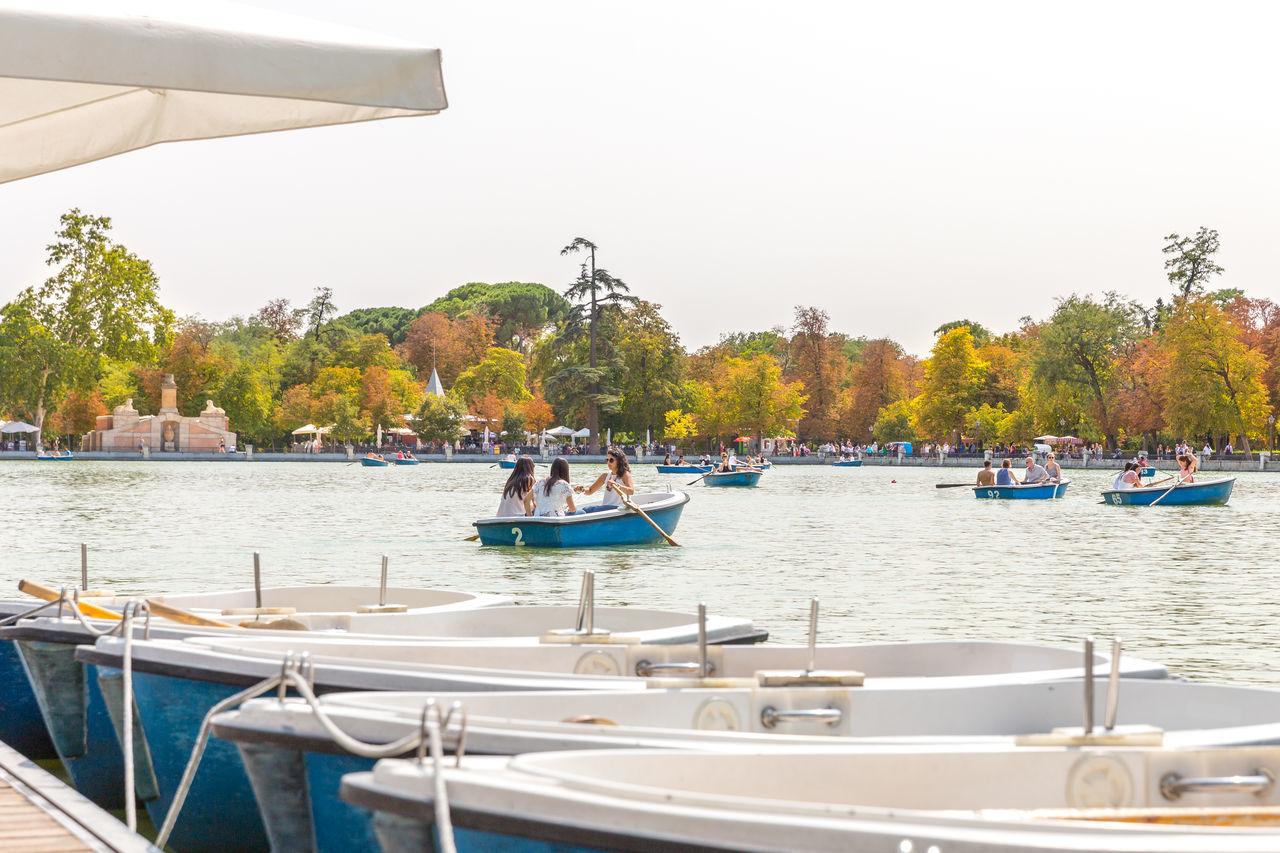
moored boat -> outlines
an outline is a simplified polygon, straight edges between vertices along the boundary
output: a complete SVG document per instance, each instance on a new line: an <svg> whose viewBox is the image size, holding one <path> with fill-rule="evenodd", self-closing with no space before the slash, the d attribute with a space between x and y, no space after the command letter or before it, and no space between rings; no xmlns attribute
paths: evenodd
<svg viewBox="0 0 1280 853"><path fill-rule="evenodd" d="M1171 486L1158 486L1123 490L1111 489L1101 491L1103 502L1119 506L1215 506L1228 504L1236 478L1227 477L1214 480L1190 483L1176 483Z"/></svg>
<svg viewBox="0 0 1280 853"><path fill-rule="evenodd" d="M740 751L710 753L643 750L540 753L505 759L477 755L458 764L386 758L371 771L344 776L340 796L350 804L380 812L375 821L383 853L441 850L436 833L447 833L459 851L570 848L579 851L666 849L689 850L942 850L952 853L1057 851L1079 853L1260 853L1280 848L1280 794L1273 782L1280 765L1280 749L1273 747L1197 750L1092 745L1040 748L938 746L921 749ZM442 774L452 827L437 826L436 773Z"/></svg>
<svg viewBox="0 0 1280 853"><path fill-rule="evenodd" d="M496 517L474 521L482 545L506 545L557 548L645 545L664 542L663 538L645 518L625 506L601 508L597 506L572 515L547 517L531 516ZM674 532L689 497L684 491L634 494L631 499L653 522L669 535Z"/></svg>
<svg viewBox="0 0 1280 853"><path fill-rule="evenodd" d="M705 475L702 479L704 485L718 487L748 487L755 486L761 478L763 471L737 470L726 472L712 472Z"/></svg>
<svg viewBox="0 0 1280 853"><path fill-rule="evenodd" d="M981 499L1022 500L1048 500L1061 498L1066 494L1070 481L1064 480L1058 482L1046 482L1033 484L974 486L973 491L976 498Z"/></svg>

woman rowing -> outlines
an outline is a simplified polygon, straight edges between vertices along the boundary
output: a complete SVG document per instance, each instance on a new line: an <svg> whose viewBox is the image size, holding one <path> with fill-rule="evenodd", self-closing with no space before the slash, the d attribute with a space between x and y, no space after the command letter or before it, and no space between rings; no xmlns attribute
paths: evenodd
<svg viewBox="0 0 1280 853"><path fill-rule="evenodd" d="M505 484L496 517L517 517L529 515L533 506L532 492L535 484L534 463L530 456L522 456L516 460L514 469Z"/></svg>
<svg viewBox="0 0 1280 853"><path fill-rule="evenodd" d="M606 453L607 472L600 475L590 487L576 486L574 491L589 496L602 488L606 491L599 506L603 509L623 506L621 497L611 486L616 484L617 488L629 496L634 494L635 490L629 464L623 451L616 447L610 447Z"/></svg>
<svg viewBox="0 0 1280 853"><path fill-rule="evenodd" d="M1177 456L1177 460L1179 467L1179 474L1178 483L1194 483L1194 475L1198 469L1198 465L1195 457L1189 453Z"/></svg>

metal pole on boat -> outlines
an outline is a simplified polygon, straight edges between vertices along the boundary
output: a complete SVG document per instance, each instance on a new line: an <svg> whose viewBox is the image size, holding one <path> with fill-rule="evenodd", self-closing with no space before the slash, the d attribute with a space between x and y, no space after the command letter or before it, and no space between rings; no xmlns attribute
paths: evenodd
<svg viewBox="0 0 1280 853"><path fill-rule="evenodd" d="M88 590L87 555L87 544L81 543L80 549L81 559L81 576L82 580L81 587L82 590Z"/></svg>
<svg viewBox="0 0 1280 853"><path fill-rule="evenodd" d="M816 637L819 607L819 599L816 597L811 598L810 618L808 642L808 666L806 672L811 673L815 671L816 667L815 663L816 653Z"/></svg>
<svg viewBox="0 0 1280 853"><path fill-rule="evenodd" d="M254 572L255 608L260 610L262 607L261 578L260 567L260 556L258 552L254 552L253 556Z"/></svg>
<svg viewBox="0 0 1280 853"><path fill-rule="evenodd" d="M1084 642L1084 718L1083 731L1086 736L1092 734L1094 722L1093 718L1094 702L1094 641L1092 637L1087 637Z"/></svg>
<svg viewBox="0 0 1280 853"><path fill-rule="evenodd" d="M1115 637L1112 644L1111 665L1108 688L1104 726L1107 731L1113 730L1115 726L1118 708L1118 698L1121 652L1122 643L1120 637Z"/></svg>
<svg viewBox="0 0 1280 853"><path fill-rule="evenodd" d="M579 633L584 632L590 635L594 629L594 571L588 570L584 572L574 630Z"/></svg>
<svg viewBox="0 0 1280 853"><path fill-rule="evenodd" d="M698 638L699 660L699 678L705 678L709 677L709 672L707 646L706 615L706 608L705 603L701 602L698 605Z"/></svg>
<svg viewBox="0 0 1280 853"><path fill-rule="evenodd" d="M388 557L384 554L381 559L381 574L379 598L379 607L386 606L386 595L388 564Z"/></svg>

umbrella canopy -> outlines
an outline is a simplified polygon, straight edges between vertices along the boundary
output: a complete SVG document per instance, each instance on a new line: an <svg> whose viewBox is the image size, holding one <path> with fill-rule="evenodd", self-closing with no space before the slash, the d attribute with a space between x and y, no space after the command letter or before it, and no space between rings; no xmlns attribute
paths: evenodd
<svg viewBox="0 0 1280 853"><path fill-rule="evenodd" d="M325 427L317 427L312 424L308 424L292 431L292 434L297 435L309 434L322 435L328 434L334 426L332 425Z"/></svg>
<svg viewBox="0 0 1280 853"><path fill-rule="evenodd" d="M447 108L438 50L359 30L211 0L0 0L0 175L1 183L97 160L163 142L212 138L434 113Z"/></svg>
<svg viewBox="0 0 1280 853"><path fill-rule="evenodd" d="M575 435L575 431L565 426L561 425L545 431L547 435L566 437Z"/></svg>
<svg viewBox="0 0 1280 853"><path fill-rule="evenodd" d="M1047 435L1038 436L1032 439L1034 442L1053 443L1059 442L1060 440L1057 436L1046 434Z"/></svg>
<svg viewBox="0 0 1280 853"><path fill-rule="evenodd" d="M1084 443L1083 439L1069 435L1065 436L1059 437L1058 442L1063 444L1074 445L1079 445Z"/></svg>
<svg viewBox="0 0 1280 853"><path fill-rule="evenodd" d="M590 430L585 427L572 433L572 436L576 438L590 438Z"/></svg>
<svg viewBox="0 0 1280 853"><path fill-rule="evenodd" d="M740 436L733 440L735 443L744 442L750 442L753 438L746 436Z"/></svg>
<svg viewBox="0 0 1280 853"><path fill-rule="evenodd" d="M0 427L0 433L34 433L40 431L38 427L22 421L16 421L7 423Z"/></svg>

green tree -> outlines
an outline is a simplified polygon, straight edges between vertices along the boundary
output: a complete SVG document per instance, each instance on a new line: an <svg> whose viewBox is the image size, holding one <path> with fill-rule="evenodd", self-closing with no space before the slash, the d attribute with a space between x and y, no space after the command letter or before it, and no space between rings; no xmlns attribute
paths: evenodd
<svg viewBox="0 0 1280 853"><path fill-rule="evenodd" d="M493 394L505 403L516 404L531 399L525 380L525 370L522 355L506 348L492 347L487 352L483 361L463 371L458 377L454 385L453 392L470 405L475 405L477 399L486 394Z"/></svg>
<svg viewBox="0 0 1280 853"><path fill-rule="evenodd" d="M255 369L250 365L241 363L224 376L216 392L217 404L226 411L230 426L244 442L250 442L261 445L270 443L278 433L273 418L272 396Z"/></svg>
<svg viewBox="0 0 1280 853"><path fill-rule="evenodd" d="M344 325L363 335L379 335L392 345L403 343L409 326L419 313L411 309L398 307L381 307L377 308L361 308L353 310L335 319L335 323Z"/></svg>
<svg viewBox="0 0 1280 853"><path fill-rule="evenodd" d="M873 433L876 440L882 444L893 442L914 442L918 440L914 427L915 415L911 401L904 399L898 399L880 410L873 426Z"/></svg>
<svg viewBox="0 0 1280 853"><path fill-rule="evenodd" d="M465 410L464 406L453 397L440 397L428 394L422 400L411 426L423 441L452 444L461 433Z"/></svg>
<svg viewBox="0 0 1280 853"><path fill-rule="evenodd" d="M945 323L934 330L934 335L939 336L959 328L964 327L968 329L973 339L975 346L980 347L984 346L992 340L993 336L991 332L979 323L965 319Z"/></svg>
<svg viewBox="0 0 1280 853"><path fill-rule="evenodd" d="M922 434L928 437L939 438L957 433L963 428L968 411L980 404L990 366L977 355L972 334L967 326L960 326L943 333L938 339L924 368L925 378L921 392L915 404L915 415Z"/></svg>
<svg viewBox="0 0 1280 853"><path fill-rule="evenodd" d="M1042 328L1029 356L1029 381L1046 397L1062 397L1069 407L1073 403L1088 413L1104 437L1108 448L1116 448L1117 429L1113 416L1113 397L1121 387L1119 367L1123 355L1134 343L1138 334L1138 308L1114 293L1106 293L1102 302L1074 295L1060 301L1052 317Z"/></svg>
<svg viewBox="0 0 1280 853"><path fill-rule="evenodd" d="M584 313L589 342L589 356L585 375L580 369L576 372L586 379L586 405L589 453L599 452L599 411L602 395L598 362L598 327L602 309L605 305L633 304L638 300L629 294L629 287L622 281L596 265L597 245L581 237L577 237L560 251L562 256L584 252L588 254L588 259L582 263L579 278L565 291L565 297L572 302L580 303L575 308L580 324Z"/></svg>
<svg viewBox="0 0 1280 853"><path fill-rule="evenodd" d="M801 382L784 382L777 360L766 354L758 354L747 359L731 358L723 360L707 401L713 423L732 432L741 432L756 436L757 442L765 436L794 436L795 425L806 414L803 406L807 398Z"/></svg>
<svg viewBox="0 0 1280 853"><path fill-rule="evenodd" d="M503 413L500 424L500 432L505 442L510 445L518 445L524 443L525 416L518 407L509 407Z"/></svg>
<svg viewBox="0 0 1280 853"><path fill-rule="evenodd" d="M158 300L158 281L149 263L110 239L110 218L85 215L75 208L61 217L61 228L48 248L47 264L59 270L42 285L25 289L0 311L0 384L12 404L21 403L39 427L67 389L90 390L97 381L103 358L149 362L168 335L174 316Z"/></svg>
<svg viewBox="0 0 1280 853"><path fill-rule="evenodd" d="M313 332L314 340L319 341L324 324L336 316L337 309L332 300L333 292L330 287L315 287L315 293L306 310L307 324L308 330Z"/></svg>
<svg viewBox="0 0 1280 853"><path fill-rule="evenodd" d="M498 344L527 352L539 335L550 327L559 325L569 318L572 308L564 297L542 284L521 282L505 282L495 284L471 283L452 290L426 307L424 311L439 311L454 319L470 314L481 312L491 316L495 324L494 339Z"/></svg>
<svg viewBox="0 0 1280 853"><path fill-rule="evenodd" d="M660 306L641 300L622 313L616 348L623 369L619 380L620 404L614 425L615 431L625 431L639 438L649 431L654 435L660 435L665 425L665 413L679 404L684 358L684 352L677 335L659 312Z"/></svg>
<svg viewBox="0 0 1280 853"><path fill-rule="evenodd" d="M1245 455L1251 454L1250 435L1262 434L1271 410L1263 380L1267 367L1266 359L1259 351L1247 349L1236 337L1237 330L1225 313L1211 299L1187 299L1177 306L1165 329L1163 342L1166 358L1161 383L1166 406L1165 416L1171 427L1188 435L1211 433L1239 436Z"/></svg>
<svg viewBox="0 0 1280 853"><path fill-rule="evenodd" d="M1217 230L1206 228L1202 226L1193 237L1183 237L1175 232L1165 237L1167 243L1162 249L1162 253L1168 256L1164 265L1169 279L1182 297L1187 298L1203 289L1212 276L1221 274L1225 270L1214 262L1213 257L1219 249L1219 236Z"/></svg>

